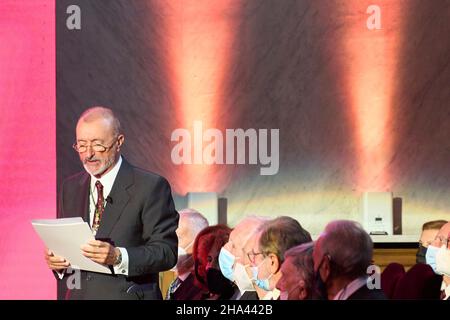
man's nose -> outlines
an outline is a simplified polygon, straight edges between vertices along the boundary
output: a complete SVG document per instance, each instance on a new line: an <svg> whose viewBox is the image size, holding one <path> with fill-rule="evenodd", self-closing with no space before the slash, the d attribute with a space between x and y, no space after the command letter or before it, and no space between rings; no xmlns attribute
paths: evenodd
<svg viewBox="0 0 450 320"><path fill-rule="evenodd" d="M86 154L87 158L90 158L94 156L95 152L92 147L93 146L87 146Z"/></svg>

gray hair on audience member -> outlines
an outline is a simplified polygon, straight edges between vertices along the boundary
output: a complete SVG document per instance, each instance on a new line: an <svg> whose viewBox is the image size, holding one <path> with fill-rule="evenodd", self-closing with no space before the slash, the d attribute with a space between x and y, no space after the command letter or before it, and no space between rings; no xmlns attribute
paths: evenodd
<svg viewBox="0 0 450 320"><path fill-rule="evenodd" d="M180 218L183 217L187 218L189 222L190 228L189 230L192 237L194 238L204 229L209 226L209 222L208 221L201 213L194 209L190 208L186 208L179 211Z"/></svg>
<svg viewBox="0 0 450 320"><path fill-rule="evenodd" d="M323 253L330 256L332 276L343 276L351 278L362 276L367 274L367 267L372 264L373 243L368 233L364 230L360 224L354 221L346 220L337 220L329 223L322 234L321 248Z"/></svg>
<svg viewBox="0 0 450 320"><path fill-rule="evenodd" d="M285 251L284 258L285 260L290 258L293 265L304 280L306 289L309 294L312 294L312 288L314 281L314 269L313 258L312 256L314 243L311 240L311 242L300 244Z"/></svg>

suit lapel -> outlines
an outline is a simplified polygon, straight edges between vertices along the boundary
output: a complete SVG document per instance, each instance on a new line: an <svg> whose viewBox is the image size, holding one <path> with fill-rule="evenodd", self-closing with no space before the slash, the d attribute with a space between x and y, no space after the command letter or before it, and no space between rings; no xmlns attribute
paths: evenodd
<svg viewBox="0 0 450 320"><path fill-rule="evenodd" d="M86 173L81 176L79 183L79 189L78 194L80 194L81 198L79 202L77 200L75 203L76 207L73 212L68 212L69 216L78 217L82 217L84 221L89 223L89 201L90 175Z"/></svg>
<svg viewBox="0 0 450 320"><path fill-rule="evenodd" d="M110 193L109 196L112 200L108 202L102 215L99 229L96 236L98 238L108 238L115 225L123 212L130 199L130 195L127 189L134 183L132 168L126 160L122 157L122 163Z"/></svg>

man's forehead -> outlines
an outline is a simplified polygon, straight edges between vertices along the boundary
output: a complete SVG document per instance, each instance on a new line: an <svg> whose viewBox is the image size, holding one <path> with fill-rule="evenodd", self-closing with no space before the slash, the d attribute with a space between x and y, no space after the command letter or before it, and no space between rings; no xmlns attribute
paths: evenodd
<svg viewBox="0 0 450 320"><path fill-rule="evenodd" d="M80 133L84 133L95 132L99 131L107 133L113 133L114 129L113 122L109 119L103 118L99 118L91 121L85 121L82 119L77 123L76 130L77 134Z"/></svg>
<svg viewBox="0 0 450 320"><path fill-rule="evenodd" d="M252 249L253 248L258 248L259 238L259 233L255 232L254 232L246 242L244 246L244 248Z"/></svg>
<svg viewBox="0 0 450 320"><path fill-rule="evenodd" d="M245 228L241 226L236 228L231 232L229 239L235 247L238 247L243 248L246 243L248 239L249 232L252 232L247 228Z"/></svg>

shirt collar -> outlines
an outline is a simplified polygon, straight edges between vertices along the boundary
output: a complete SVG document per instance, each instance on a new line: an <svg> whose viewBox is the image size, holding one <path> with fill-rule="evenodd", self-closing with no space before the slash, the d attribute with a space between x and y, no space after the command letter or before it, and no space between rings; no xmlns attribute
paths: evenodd
<svg viewBox="0 0 450 320"><path fill-rule="evenodd" d="M367 276L364 276L357 278L348 284L335 295L334 300L346 300L354 293L362 287L367 284L367 280L368 278Z"/></svg>
<svg viewBox="0 0 450 320"><path fill-rule="evenodd" d="M446 300L450 295L450 285L446 285L446 284L443 279L441 287L441 291L444 290L445 290L445 295L444 300Z"/></svg>
<svg viewBox="0 0 450 320"><path fill-rule="evenodd" d="M277 300L279 297L281 292L276 288L272 289L274 290L268 292L261 300Z"/></svg>
<svg viewBox="0 0 450 320"><path fill-rule="evenodd" d="M181 281L185 281L189 276L190 275L190 271L187 272L182 274L177 275L179 276L178 277Z"/></svg>

